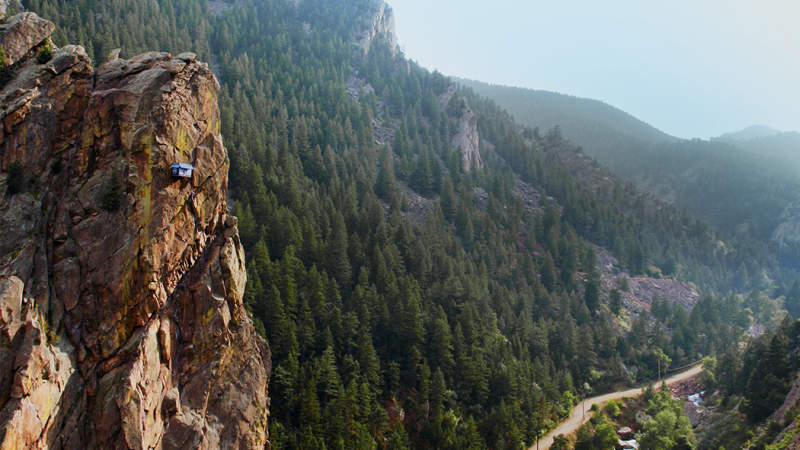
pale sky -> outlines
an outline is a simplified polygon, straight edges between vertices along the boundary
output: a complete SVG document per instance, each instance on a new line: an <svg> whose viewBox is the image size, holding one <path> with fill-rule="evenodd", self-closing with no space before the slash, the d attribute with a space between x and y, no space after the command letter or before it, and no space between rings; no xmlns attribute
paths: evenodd
<svg viewBox="0 0 800 450"><path fill-rule="evenodd" d="M605 101L668 133L681 137L710 137L759 123L783 130L800 130L800 0L528 0L387 0L394 9L399 43L407 56L430 70L492 83L547 90Z"/></svg>

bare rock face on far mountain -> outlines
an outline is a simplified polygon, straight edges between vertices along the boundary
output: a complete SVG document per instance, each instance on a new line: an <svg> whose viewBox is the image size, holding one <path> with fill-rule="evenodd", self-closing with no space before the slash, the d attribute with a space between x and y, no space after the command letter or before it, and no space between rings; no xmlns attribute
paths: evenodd
<svg viewBox="0 0 800 450"><path fill-rule="evenodd" d="M358 43L366 56L372 46L373 41L377 38L381 38L385 40L393 54L396 54L398 47L394 15L391 7L385 2L381 1L377 1L375 10L361 32L361 36Z"/></svg>
<svg viewBox="0 0 800 450"><path fill-rule="evenodd" d="M459 150L462 156L462 162L465 170L469 171L475 168L479 169L483 167L483 162L479 151L480 139L477 127L477 119L472 111L469 107L465 107L459 120L457 131L451 142L452 147Z"/></svg>
<svg viewBox="0 0 800 450"><path fill-rule="evenodd" d="M481 141L477 125L477 119L474 113L467 103L463 96L459 95L455 85L452 85L438 97L440 107L447 110L449 114L457 118L457 125L450 144L452 148L457 150L462 156L462 162L464 170L469 171L475 168L479 169L483 167L483 162L480 152L480 145Z"/></svg>
<svg viewBox="0 0 800 450"><path fill-rule="evenodd" d="M83 48L75 45L53 50L51 60L40 64L37 50L48 43L53 24L25 12L0 27L0 43L14 62L11 80L0 89L0 249L0 448L263 448L267 442L269 349L254 329L242 302L246 279L243 253L235 218L225 213L229 159L219 136L218 84L212 73L191 54L146 53L129 60L117 59L93 68ZM171 177L171 163L188 163L194 166L193 179Z"/></svg>

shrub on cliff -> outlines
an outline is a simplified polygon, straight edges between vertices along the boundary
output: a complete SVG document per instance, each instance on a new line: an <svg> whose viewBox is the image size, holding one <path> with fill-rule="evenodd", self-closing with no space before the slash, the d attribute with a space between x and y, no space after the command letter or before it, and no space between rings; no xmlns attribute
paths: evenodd
<svg viewBox="0 0 800 450"><path fill-rule="evenodd" d="M8 66L6 53L4 48L0 46L0 90L13 78L13 72L10 66Z"/></svg>
<svg viewBox="0 0 800 450"><path fill-rule="evenodd" d="M37 55L37 64L44 64L52 59L52 48L49 44L45 44L40 50Z"/></svg>
<svg viewBox="0 0 800 450"><path fill-rule="evenodd" d="M13 161L8 166L7 189L7 195L13 195L22 191L24 184L24 165L19 161Z"/></svg>
<svg viewBox="0 0 800 450"><path fill-rule="evenodd" d="M101 207L108 212L114 212L118 210L122 202L123 194L121 190L121 186L116 172L114 172L107 186L101 202Z"/></svg>

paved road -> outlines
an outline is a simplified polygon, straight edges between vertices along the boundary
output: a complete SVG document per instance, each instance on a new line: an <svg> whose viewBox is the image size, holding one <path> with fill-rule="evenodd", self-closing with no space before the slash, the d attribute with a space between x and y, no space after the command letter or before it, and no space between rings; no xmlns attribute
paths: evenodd
<svg viewBox="0 0 800 450"><path fill-rule="evenodd" d="M601 406L606 402L610 400L637 396L642 393L643 388L635 388L627 390L614 392L586 399L574 407L568 419L563 422L555 429L543 437L538 444L540 450L548 449L553 443L554 437L561 434L568 435L572 433L590 418L589 409L593 403ZM668 385L688 379L700 373L702 369L701 363L670 377L665 380ZM528 450L536 450L537 446L535 442ZM584 420L583 408L586 408L587 413Z"/></svg>

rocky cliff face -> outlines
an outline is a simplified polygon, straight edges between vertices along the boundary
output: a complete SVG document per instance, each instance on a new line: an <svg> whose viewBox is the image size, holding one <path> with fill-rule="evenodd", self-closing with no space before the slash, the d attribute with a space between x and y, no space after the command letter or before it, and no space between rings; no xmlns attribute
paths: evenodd
<svg viewBox="0 0 800 450"><path fill-rule="evenodd" d="M439 104L441 108L448 110L449 113L458 120L454 134L451 140L451 146L462 154L462 163L465 170L469 171L473 168L483 168L483 162L480 153L480 137L477 126L477 118L462 96L457 93L457 88L455 84L451 84L446 91L439 96Z"/></svg>
<svg viewBox="0 0 800 450"><path fill-rule="evenodd" d="M477 127L477 119L472 111L469 107L465 107L458 122L456 133L452 139L451 146L461 152L463 167L467 172L475 168L479 169L483 167L483 162L479 151L480 139Z"/></svg>
<svg viewBox="0 0 800 450"><path fill-rule="evenodd" d="M800 407L800 376L794 382L790 391L785 398L783 404L768 418L767 423L772 423L779 424L785 428L773 439L773 444L779 444L777 448L796 449L800 448L800 416L797 412Z"/></svg>
<svg viewBox="0 0 800 450"><path fill-rule="evenodd" d="M148 53L129 60L111 60L94 69L82 47L70 46L53 50L51 59L45 61L52 24L30 14L21 14L0 27L0 41L13 64L5 70L11 80L0 89L0 251L0 448L263 448L267 442L269 348L257 335L241 300L246 280L243 254L234 218L226 213L228 158L219 134L218 83L207 67L189 54ZM194 164L194 179L173 179L168 170L174 162Z"/></svg>
<svg viewBox="0 0 800 450"><path fill-rule="evenodd" d="M376 8L361 33L361 37L358 44L366 55L369 51L375 38L382 38L387 42L393 54L396 54L398 47L396 35L395 21L392 8L386 3L382 1L376 3Z"/></svg>

